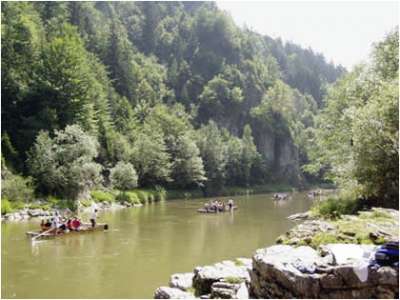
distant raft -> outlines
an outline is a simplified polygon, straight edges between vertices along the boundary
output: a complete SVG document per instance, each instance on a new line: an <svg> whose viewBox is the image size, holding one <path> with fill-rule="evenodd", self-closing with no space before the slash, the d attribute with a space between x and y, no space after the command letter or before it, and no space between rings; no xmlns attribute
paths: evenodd
<svg viewBox="0 0 400 300"><path fill-rule="evenodd" d="M201 208L196 211L199 213L208 213L212 214L228 212L230 211L237 210L238 208L238 206L233 206L231 209L227 208L223 210L215 211L217 210L213 209L208 208L210 209Z"/></svg>
<svg viewBox="0 0 400 300"><path fill-rule="evenodd" d="M91 227L91 224L83 224L80 229L79 231L71 230L73 231L64 231L60 232L57 234L55 234L51 232L47 233L43 233L43 231L38 231L36 232L32 231L26 232L26 235L31 238L46 239L50 239L59 237L69 235L84 233L89 233L97 231L105 231L109 229L109 228L108 224L98 224L94 227Z"/></svg>

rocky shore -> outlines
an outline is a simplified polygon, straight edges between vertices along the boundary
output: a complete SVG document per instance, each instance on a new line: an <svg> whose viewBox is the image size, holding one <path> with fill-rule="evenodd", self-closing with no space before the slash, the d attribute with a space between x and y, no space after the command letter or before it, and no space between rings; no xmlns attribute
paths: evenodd
<svg viewBox="0 0 400 300"><path fill-rule="evenodd" d="M277 238L276 243L296 246L307 245L315 248L322 244L331 243L380 244L399 239L399 210L380 208L373 208L370 210L361 212L357 215L345 215L336 220L327 220L317 219L313 217L308 213L301 213L290 216L287 218L296 221L304 221Z"/></svg>
<svg viewBox="0 0 400 300"><path fill-rule="evenodd" d="M224 261L211 266L196 267L192 272L171 275L169 286L160 287L155 291L154 298L159 299L180 299L187 298L210 299L218 298L229 299L270 298L399 298L399 270L398 265L385 266L379 265L374 261L374 255L379 245L371 244L367 245L362 243L384 242L390 240L398 240L398 211L376 208L368 212L364 212L357 216L347 216L339 223L314 219L310 221L310 216L299 214L301 219L306 220L277 240L287 245L276 245L266 248L257 250L251 259L239 258L232 261ZM327 234L332 235L350 237L336 240L332 243L323 243L314 237ZM359 226L364 226L364 230L361 235ZM354 227L349 227L347 222L351 222ZM344 229L348 226L348 232Z"/></svg>
<svg viewBox="0 0 400 300"><path fill-rule="evenodd" d="M399 267L387 266L381 266L371 261L373 254L377 246L371 245L341 244L327 244L316 250L308 246L295 247L287 245L276 245L263 249L257 250L251 260L242 258L232 261L224 261L211 266L196 267L192 273L185 273L172 275L168 286L160 287L155 291L154 298L159 299L186 299L190 298L209 299L219 298L227 299L270 298L398 298L399 294Z"/></svg>
<svg viewBox="0 0 400 300"><path fill-rule="evenodd" d="M54 214L56 210L62 214L67 214L71 212L69 209L63 209L55 208L47 210L40 208L24 208L17 211L3 215L1 216L2 220L7 221L14 221L12 222L21 221L25 221L33 218L48 217ZM133 205L127 202L122 204L113 202L103 201L105 202L93 202L91 206L81 208L81 213L90 213L94 205L99 211L103 211L119 209L130 207L139 207L143 204L135 204Z"/></svg>

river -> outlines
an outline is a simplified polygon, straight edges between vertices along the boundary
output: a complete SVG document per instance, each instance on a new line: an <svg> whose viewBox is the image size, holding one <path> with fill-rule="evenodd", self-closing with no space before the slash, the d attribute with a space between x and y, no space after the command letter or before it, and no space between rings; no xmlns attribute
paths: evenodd
<svg viewBox="0 0 400 300"><path fill-rule="evenodd" d="M306 211L311 204L305 193L293 193L291 199L277 202L272 200L271 194L232 197L240 208L233 213L215 214L200 214L195 211L206 199L164 201L137 208L124 209L104 212L99 215L99 221L108 223L111 229L107 232L99 232L66 236L55 239L32 243L25 235L26 231L38 229L39 220L16 223L2 223L2 296L6 298L152 298L154 291L158 286L167 285L170 275L174 273L192 271L196 265L212 264L221 260L239 257L250 257L256 249L273 244L277 236L287 231L295 224L285 218L291 214Z"/></svg>

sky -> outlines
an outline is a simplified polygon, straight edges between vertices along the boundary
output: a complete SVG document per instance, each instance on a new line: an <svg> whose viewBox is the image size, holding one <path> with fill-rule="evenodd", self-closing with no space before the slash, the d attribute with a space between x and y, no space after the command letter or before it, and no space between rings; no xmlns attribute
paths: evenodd
<svg viewBox="0 0 400 300"><path fill-rule="evenodd" d="M387 33L399 24L399 3L395 1L354 1L334 1L310 1L273 1L269 2L253 1L217 1L218 7L228 12L240 27L246 26L256 32L268 35L274 38L280 37L284 41L291 41L304 47L310 47L315 51L323 54L327 60L345 66L349 71L356 64L367 60L373 43L383 39Z"/></svg>

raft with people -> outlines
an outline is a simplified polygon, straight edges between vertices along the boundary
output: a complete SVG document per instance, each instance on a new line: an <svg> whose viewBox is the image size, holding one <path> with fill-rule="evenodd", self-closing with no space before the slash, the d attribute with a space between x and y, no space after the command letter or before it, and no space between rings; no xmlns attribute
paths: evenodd
<svg viewBox="0 0 400 300"><path fill-rule="evenodd" d="M81 233L85 233L99 231L105 231L109 229L108 224L96 224L94 228L92 225L88 223L83 223L80 228L79 230L58 230L56 233L56 230L50 230L50 232L42 231L36 231L38 232L30 231L25 233L29 237L37 239L47 239L59 237L67 235Z"/></svg>
<svg viewBox="0 0 400 300"><path fill-rule="evenodd" d="M205 203L203 208L199 208L196 212L203 213L219 213L233 211L239 208L237 207L239 206L234 205L233 201L231 198L226 205L223 201L218 201L216 200Z"/></svg>
<svg viewBox="0 0 400 300"><path fill-rule="evenodd" d="M41 229L40 231L32 231L26 232L27 236L31 237L33 241L39 239L55 238L56 237L72 234L108 230L109 227L108 224L100 224L96 222L97 216L97 209L94 210L90 219L90 223L84 223L76 216L72 218L62 217L57 211L52 218L45 220L43 218L40 225Z"/></svg>

